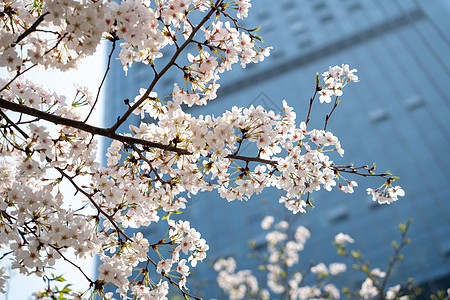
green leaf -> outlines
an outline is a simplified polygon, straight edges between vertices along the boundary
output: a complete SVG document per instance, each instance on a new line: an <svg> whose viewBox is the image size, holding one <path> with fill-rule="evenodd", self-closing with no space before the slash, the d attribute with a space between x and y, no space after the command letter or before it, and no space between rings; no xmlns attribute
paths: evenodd
<svg viewBox="0 0 450 300"><path fill-rule="evenodd" d="M54 277L54 280L58 282L62 282L66 281L61 275L60 276Z"/></svg>
<svg viewBox="0 0 450 300"><path fill-rule="evenodd" d="M167 219L171 214L170 212L166 212L168 213L161 219L163 220Z"/></svg>
<svg viewBox="0 0 450 300"><path fill-rule="evenodd" d="M263 42L262 38L258 36L254 35L256 36L252 36L255 37L253 38L261 42Z"/></svg>
<svg viewBox="0 0 450 300"><path fill-rule="evenodd" d="M398 243L396 241L392 241L392 245L394 249L398 249Z"/></svg>
<svg viewBox="0 0 450 300"><path fill-rule="evenodd" d="M251 249L257 248L256 247L256 241L252 240L248 241L248 244Z"/></svg>
<svg viewBox="0 0 450 300"><path fill-rule="evenodd" d="M249 29L250 32L252 32L260 30L261 27L255 27L257 28Z"/></svg>
<svg viewBox="0 0 450 300"><path fill-rule="evenodd" d="M70 293L72 290L73 289L69 288L72 284L68 284L59 292L66 294Z"/></svg>
<svg viewBox="0 0 450 300"><path fill-rule="evenodd" d="M259 270L263 271L267 269L266 266L262 265L259 265L258 268Z"/></svg>
<svg viewBox="0 0 450 300"><path fill-rule="evenodd" d="M361 253L358 251L352 250L351 253L352 257L357 258L361 258L363 257Z"/></svg>

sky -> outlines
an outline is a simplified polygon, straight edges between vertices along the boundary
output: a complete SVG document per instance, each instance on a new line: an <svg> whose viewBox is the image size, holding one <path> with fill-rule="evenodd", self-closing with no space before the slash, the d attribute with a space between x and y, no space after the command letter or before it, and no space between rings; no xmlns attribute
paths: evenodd
<svg viewBox="0 0 450 300"><path fill-rule="evenodd" d="M68 102L72 100L76 91L74 84L88 87L92 94L96 95L106 67L106 57L104 45L100 45L94 55L84 59L77 70L64 72L58 71L48 71L36 68L31 70L26 74L26 78L36 83L42 84L46 88L60 95L65 95ZM5 295L0 294L0 300L31 299L31 294L43 288L44 284L42 278L33 278L20 276L17 271L13 270L9 275L11 277L7 284L8 293ZM72 282L76 291L78 286L79 288L87 287L87 281L82 277L81 273L76 270L67 263L63 262L56 265L55 274L65 274ZM90 125L100 126L103 119L103 102L101 96L99 104L90 119ZM87 270L88 274L94 274L94 265L92 261L88 260L78 261L83 269ZM0 78L10 78L5 68L0 68ZM8 259L5 257L4 261L0 261L0 266L8 266ZM77 201L76 196L73 201ZM0 251L1 255L3 251Z"/></svg>

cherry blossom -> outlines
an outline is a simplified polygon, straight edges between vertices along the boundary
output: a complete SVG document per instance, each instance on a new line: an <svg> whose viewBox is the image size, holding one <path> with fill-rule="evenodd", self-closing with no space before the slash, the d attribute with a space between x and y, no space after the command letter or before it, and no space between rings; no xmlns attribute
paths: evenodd
<svg viewBox="0 0 450 300"><path fill-rule="evenodd" d="M359 289L354 291L348 287L339 288L337 278L341 276L348 277L347 264L340 262L335 262L328 265L322 262L309 261L309 267L305 268L308 262L302 261L298 258L301 251L308 251L304 245L311 235L309 230L305 227L300 225L293 230L292 222L282 221L275 222L274 216L265 216L260 224L263 229L268 231L266 235L267 247L262 247L254 242L249 243L252 250L250 257L255 258L259 264L258 269L266 273L263 277L249 269L237 271L236 261L231 257L218 259L214 265L214 269L218 273L217 282L225 294L231 299L300 299L340 299L346 296L353 299L357 298L366 299L409 299L408 294L415 293L410 280L406 283L398 284L388 287L388 282L394 269L394 264L404 256L400 254L401 249L410 242L405 235L412 221L400 225L401 235L400 243L394 242L394 255L389 258L389 265L384 272L381 268L370 268L368 261L363 256L360 251L352 250L348 252L346 248L348 243L356 242L348 235L343 233L336 234L334 242L339 254L352 260L352 266L351 270L363 272L366 276ZM296 242L287 237L277 238L283 233L287 233L291 236L293 231ZM301 247L292 247L293 244L301 244ZM298 257L292 262L292 257ZM304 255L299 256L304 260Z"/></svg>

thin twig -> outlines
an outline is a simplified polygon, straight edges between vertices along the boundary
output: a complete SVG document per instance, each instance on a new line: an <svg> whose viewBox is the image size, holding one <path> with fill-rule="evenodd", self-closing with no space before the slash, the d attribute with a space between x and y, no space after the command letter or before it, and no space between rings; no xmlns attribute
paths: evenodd
<svg viewBox="0 0 450 300"><path fill-rule="evenodd" d="M85 122L87 122L93 111L99 99L100 93L103 85L106 79L108 73L110 69L111 61L113 53L115 49L116 43L116 39L114 39L112 43L112 48L110 53L108 57L108 61L106 70L98 90L95 100L89 113L84 121Z"/></svg>
<svg viewBox="0 0 450 300"><path fill-rule="evenodd" d="M328 122L331 117L331 116L338 105L340 101L338 101L338 96L336 96L335 99L333 107L330 113L326 115L325 123L324 127L324 131L326 131L327 126Z"/></svg>
<svg viewBox="0 0 450 300"><path fill-rule="evenodd" d="M316 80L315 91L313 95L310 99L309 107L307 117L305 123L307 126L310 120L310 116L312 108L312 106L318 91L320 91L321 87L320 89L319 84L318 75L316 75Z"/></svg>
<svg viewBox="0 0 450 300"><path fill-rule="evenodd" d="M169 183L163 180L162 179L157 172L157 171L152 165L150 161L143 155L142 151L135 146L136 145L131 145L132 149L137 152L140 158L141 159L146 162L149 166L151 170L155 175L156 179L160 182L164 184L165 184Z"/></svg>
<svg viewBox="0 0 450 300"><path fill-rule="evenodd" d="M69 181L76 190L84 195L88 199L98 212L99 212L108 220L118 233L118 237L120 238L120 234L127 240L131 240L116 223L109 214L106 213L95 201L90 194L85 191L76 184L72 177L66 174L62 169L58 167L54 167L63 177L69 180Z"/></svg>

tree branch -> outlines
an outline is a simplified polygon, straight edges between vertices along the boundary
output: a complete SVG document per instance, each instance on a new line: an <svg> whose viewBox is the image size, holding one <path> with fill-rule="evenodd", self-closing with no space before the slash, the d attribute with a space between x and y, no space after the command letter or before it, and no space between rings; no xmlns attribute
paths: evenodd
<svg viewBox="0 0 450 300"><path fill-rule="evenodd" d="M14 122L10 119L9 118L4 112L0 110L0 115L13 127L23 136L27 139L30 137Z"/></svg>
<svg viewBox="0 0 450 300"><path fill-rule="evenodd" d="M44 20L45 16L49 14L49 12L45 12L45 13L38 17L34 23L19 36L15 42L11 44L11 48L15 46L27 36L31 33L36 30L37 26Z"/></svg>
<svg viewBox="0 0 450 300"><path fill-rule="evenodd" d="M55 124L68 126L88 132L92 134L106 137L120 141L124 143L134 144L138 144L150 147L158 148L163 150L175 152L179 154L187 155L191 154L189 151L171 146L126 136L120 135L110 131L111 130L90 125L83 122L58 116L45 112L29 107L8 101L0 97L0 108L2 108L36 117L40 119L48 121Z"/></svg>

